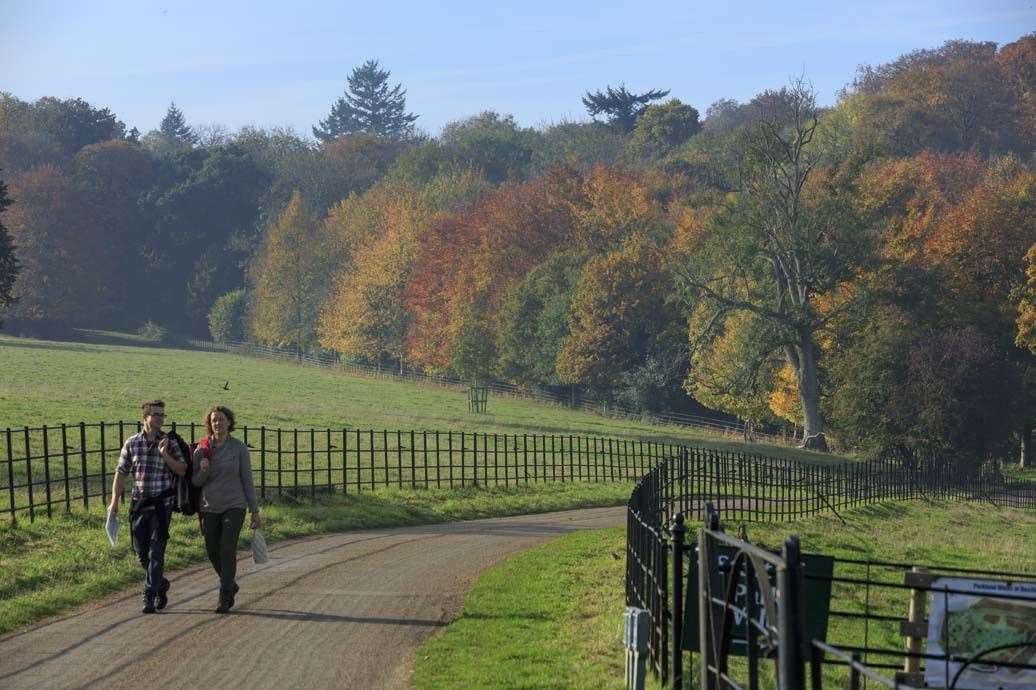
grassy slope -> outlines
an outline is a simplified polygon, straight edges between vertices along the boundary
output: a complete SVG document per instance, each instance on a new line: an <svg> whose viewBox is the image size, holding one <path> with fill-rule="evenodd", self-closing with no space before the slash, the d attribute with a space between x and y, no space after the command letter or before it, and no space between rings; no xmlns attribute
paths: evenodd
<svg viewBox="0 0 1036 690"><path fill-rule="evenodd" d="M687 428L643 424L636 421L614 419L507 396L491 396L488 415L468 414L466 392L442 387L358 376L345 371L302 366L286 362L219 353L100 344L55 342L0 336L0 358L6 371L17 373L0 378L0 427L137 419L140 400L153 397L166 400L171 419L183 424L198 420L213 402L231 406L242 425L275 427L480 431L507 433L584 434L672 442L689 442L743 451L775 454L816 462L830 461L830 456L783 447L745 445L733 440Z"/></svg>
<svg viewBox="0 0 1036 690"><path fill-rule="evenodd" d="M458 619L417 651L413 682L414 688L622 688L624 656L621 645L621 624L624 605L624 529L574 534L518 555L489 571L475 586ZM832 515L781 525L751 526L749 534L752 541L777 548L788 534L799 534L805 550L844 557L1036 573L1036 515L1032 511L992 510L981 504L911 502L880 504L858 508L845 514L845 525ZM870 642L900 648L903 641L893 631L872 627ZM843 643L860 632L833 620L828 640ZM862 592L858 588L833 595L843 609L859 605ZM905 600L881 601L881 597L899 597L874 590L872 605L887 604L905 616ZM846 679L830 672L831 687L844 687Z"/></svg>

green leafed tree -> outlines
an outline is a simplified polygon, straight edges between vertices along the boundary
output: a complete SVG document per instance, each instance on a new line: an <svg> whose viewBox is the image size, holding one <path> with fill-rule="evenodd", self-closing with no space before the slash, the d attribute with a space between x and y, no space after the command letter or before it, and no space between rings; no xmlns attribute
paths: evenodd
<svg viewBox="0 0 1036 690"><path fill-rule="evenodd" d="M406 111L406 92L399 83L392 87L387 83L391 72L380 68L377 60L368 60L354 70L347 79L348 87L343 96L333 103L329 116L313 128L313 135L325 143L345 134L364 133L387 138L401 139L409 137L413 131L413 124L419 117Z"/></svg>
<svg viewBox="0 0 1036 690"><path fill-rule="evenodd" d="M572 296L587 257L582 252L560 252L550 257L509 290L500 308L497 342L499 374L515 383L554 386L560 384L555 369L557 355L569 332L568 323Z"/></svg>
<svg viewBox="0 0 1036 690"><path fill-rule="evenodd" d="M282 347L292 345L300 354L316 343L317 319L328 289L329 271L327 264L328 244L320 225L297 191L267 234L265 243L251 268L252 290L251 311L249 317L251 332L259 342Z"/></svg>
<svg viewBox="0 0 1036 690"><path fill-rule="evenodd" d="M638 118L650 102L663 98L669 94L669 90L659 90L655 89L639 94L629 92L623 84L616 89L609 86L604 91L588 92L583 96L582 101L591 117L605 115L609 124L625 134L633 131Z"/></svg>
<svg viewBox="0 0 1036 690"><path fill-rule="evenodd" d="M214 304L208 316L210 334L215 342L223 343L241 340L244 336L243 322L246 304L246 294L244 289L239 289L227 293L219 297Z"/></svg>
<svg viewBox="0 0 1036 690"><path fill-rule="evenodd" d="M695 108L676 99L672 99L664 104L657 104L646 107L638 119L630 141L630 147L642 155L658 157L670 152L700 131L702 126L699 120L699 113Z"/></svg>
<svg viewBox="0 0 1036 690"><path fill-rule="evenodd" d="M14 303L12 291L20 267L15 252L15 248L11 238L1 221L0 223L0 307L6 307ZM0 179L0 215L12 203L7 194L6 185Z"/></svg>
<svg viewBox="0 0 1036 690"><path fill-rule="evenodd" d="M520 127L511 115L503 115L490 111L460 121L448 123L443 129L441 140L444 149L454 162L454 169L474 168L481 171L488 181L495 184L508 180L524 179L528 174L534 151L541 140L541 135L533 129Z"/></svg>

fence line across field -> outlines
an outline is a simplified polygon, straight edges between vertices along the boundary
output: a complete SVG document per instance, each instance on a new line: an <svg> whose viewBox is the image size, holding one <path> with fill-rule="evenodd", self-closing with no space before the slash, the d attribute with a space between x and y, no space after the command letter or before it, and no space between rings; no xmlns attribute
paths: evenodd
<svg viewBox="0 0 1036 690"><path fill-rule="evenodd" d="M765 522L784 521L882 500L918 498L980 500L1007 507L1036 507L1036 483L1008 481L995 465L973 468L936 459L904 465L890 460L820 466L760 455L629 439L555 434L502 434L430 430L320 429L288 429L244 426L235 433L251 448L253 472L261 498L369 491L382 487L415 488L448 488L468 486L514 486L534 483L635 481L645 476L665 458L681 458L666 465L668 474L657 476L653 521L680 512L689 518L701 516L701 505L710 500L732 520ZM0 514L34 519L108 500L112 475L125 439L139 430L139 422L118 421L0 429ZM204 432L200 424L172 425L188 441Z"/></svg>
<svg viewBox="0 0 1036 690"><path fill-rule="evenodd" d="M290 429L261 427L240 427L234 434L250 447L255 485L261 498L359 492L385 487L410 488L447 488L469 486L513 486L530 483L632 481L649 470L662 457L675 452L676 446L649 441L559 434L503 434L433 430L317 429ZM98 499L106 503L119 452L126 438L140 430L140 422L112 422L64 424L0 429L0 514L7 513L13 521L24 515L32 520L81 507L87 509ZM172 425L187 441L196 440L205 430L200 424Z"/></svg>

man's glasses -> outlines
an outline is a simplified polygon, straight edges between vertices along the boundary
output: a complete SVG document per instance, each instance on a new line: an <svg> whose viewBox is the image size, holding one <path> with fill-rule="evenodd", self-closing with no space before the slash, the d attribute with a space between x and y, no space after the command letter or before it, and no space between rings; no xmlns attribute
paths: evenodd
<svg viewBox="0 0 1036 690"><path fill-rule="evenodd" d="M147 416L160 417L164 417L166 416L164 412L149 412Z"/></svg>

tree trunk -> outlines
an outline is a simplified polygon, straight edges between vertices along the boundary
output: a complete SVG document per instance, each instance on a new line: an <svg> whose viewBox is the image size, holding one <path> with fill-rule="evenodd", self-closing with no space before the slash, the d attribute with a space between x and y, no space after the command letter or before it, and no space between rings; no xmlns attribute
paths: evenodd
<svg viewBox="0 0 1036 690"><path fill-rule="evenodd" d="M799 447L824 451L828 449L824 432L824 425L822 413L820 409L820 389L817 365L817 348L813 341L812 332L805 331L800 334L799 345L795 348L798 362L796 371L800 402L803 412L803 440Z"/></svg>
<svg viewBox="0 0 1036 690"><path fill-rule="evenodd" d="M1032 449L1032 423L1027 421L1024 424L1020 434L1021 437L1019 462L1020 468L1024 469L1033 466Z"/></svg>

